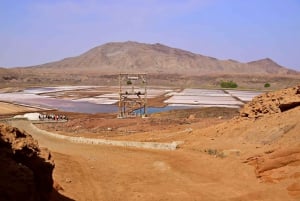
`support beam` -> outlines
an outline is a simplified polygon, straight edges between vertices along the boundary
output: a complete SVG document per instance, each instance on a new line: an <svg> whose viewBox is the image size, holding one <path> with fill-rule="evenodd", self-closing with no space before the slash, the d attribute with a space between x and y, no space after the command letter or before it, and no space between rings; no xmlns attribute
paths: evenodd
<svg viewBox="0 0 300 201"><path fill-rule="evenodd" d="M123 118L139 116L146 117L147 115L147 82L146 78L147 74L143 73L134 73L130 74L125 73L121 73L120 75L119 73L119 111L118 118Z"/></svg>

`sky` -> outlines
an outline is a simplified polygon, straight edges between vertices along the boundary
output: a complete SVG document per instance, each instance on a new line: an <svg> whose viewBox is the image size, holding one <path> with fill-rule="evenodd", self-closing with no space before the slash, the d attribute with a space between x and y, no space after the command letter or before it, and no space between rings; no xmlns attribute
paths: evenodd
<svg viewBox="0 0 300 201"><path fill-rule="evenodd" d="M11 67L37 65L79 55L94 47L110 42L118 42L133 41L152 44L159 43L169 46L220 59L231 59L243 62L247 62L265 58L270 58L279 64L286 67L300 71L300 0L156 0L0 0L0 67Z"/></svg>

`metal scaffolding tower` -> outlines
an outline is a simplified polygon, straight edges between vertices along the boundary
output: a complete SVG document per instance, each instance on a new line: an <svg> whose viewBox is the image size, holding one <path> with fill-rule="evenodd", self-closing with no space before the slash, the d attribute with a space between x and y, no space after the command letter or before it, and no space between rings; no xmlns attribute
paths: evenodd
<svg viewBox="0 0 300 201"><path fill-rule="evenodd" d="M131 74L121 73L123 74L119 74L119 111L118 118L123 118L140 116L145 117L147 116L147 84L146 75L148 74L142 73L137 73Z"/></svg>

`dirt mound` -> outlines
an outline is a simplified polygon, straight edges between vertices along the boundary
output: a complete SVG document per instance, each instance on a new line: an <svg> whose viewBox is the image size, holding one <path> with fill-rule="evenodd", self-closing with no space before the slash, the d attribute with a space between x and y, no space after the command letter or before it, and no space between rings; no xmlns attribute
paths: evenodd
<svg viewBox="0 0 300 201"><path fill-rule="evenodd" d="M300 127L300 85L295 87L268 93L255 97L252 102L248 103L240 112L240 116L232 119L222 124L199 130L194 129L193 133L189 134L189 138L183 140L186 142L181 147L201 151L204 149L212 151L216 150L216 154L207 152L209 154L218 157L218 153L224 153L228 150L240 150L240 154L238 157L242 158L248 164L254 167L254 171L261 184L269 187L274 190L277 187L285 190L290 197L289 199L281 198L277 200L300 200L300 137L299 133ZM225 158L232 158L238 156L227 156L224 154ZM264 200L263 198L258 200Z"/></svg>
<svg viewBox="0 0 300 201"><path fill-rule="evenodd" d="M49 200L50 192L51 194L53 184L52 173L55 165L51 159L51 155L48 150L39 148L37 142L29 135L16 128L14 128L0 123L0 200L10 201L11 200L45 201Z"/></svg>
<svg viewBox="0 0 300 201"><path fill-rule="evenodd" d="M284 112L293 108L300 106L300 85L295 87L291 88L284 89L279 91L271 92L255 97L252 101L246 104L240 112L240 116L242 117L257 118L262 116L271 114Z"/></svg>

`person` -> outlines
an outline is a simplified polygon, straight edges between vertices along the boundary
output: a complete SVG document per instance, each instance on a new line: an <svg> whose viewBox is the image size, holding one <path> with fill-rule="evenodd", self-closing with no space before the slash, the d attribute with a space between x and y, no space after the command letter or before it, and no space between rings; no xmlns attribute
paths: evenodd
<svg viewBox="0 0 300 201"><path fill-rule="evenodd" d="M140 98L141 92L139 90L136 94L138 97L139 98Z"/></svg>

